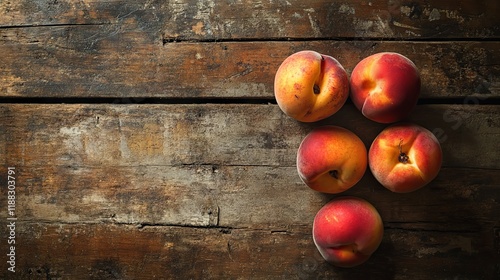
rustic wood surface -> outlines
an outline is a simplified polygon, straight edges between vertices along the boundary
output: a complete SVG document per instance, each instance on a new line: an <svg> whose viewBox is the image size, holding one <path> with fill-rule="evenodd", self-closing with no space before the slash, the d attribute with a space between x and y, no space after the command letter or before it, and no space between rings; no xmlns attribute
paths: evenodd
<svg viewBox="0 0 500 280"><path fill-rule="evenodd" d="M500 30L500 1L376 1L121 1L23 0L0 2L0 217L2 226L0 248L2 256L0 279L500 279ZM379 185L368 171L358 185L343 194L363 197L375 205L384 220L385 235L381 245L369 261L354 269L339 269L324 262L312 242L311 227L315 213L335 196L314 192L301 182L295 167L296 150L303 137L314 127L331 123L345 127L359 135L367 147L385 125L368 121L349 102L334 116L314 124L299 123L282 114L273 97L273 76L282 60L296 50L311 49L335 56L349 73L360 59L379 51L395 51L410 57L421 70L423 86L421 100L409 119L433 131L441 143L444 155L443 167L437 178L425 188L409 194L393 194ZM8 169L16 167L15 273L9 271Z"/></svg>

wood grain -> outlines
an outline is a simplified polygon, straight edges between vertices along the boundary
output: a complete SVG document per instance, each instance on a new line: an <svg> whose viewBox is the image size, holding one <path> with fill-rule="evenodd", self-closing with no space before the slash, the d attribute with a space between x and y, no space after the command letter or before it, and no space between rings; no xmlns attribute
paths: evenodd
<svg viewBox="0 0 500 280"><path fill-rule="evenodd" d="M295 162L296 150L301 140L313 127L329 124L341 125L350 129L360 136L367 146L384 126L367 121L350 103L330 119L314 124L298 123L285 116L276 105L242 104L141 104L137 105L83 104L2 104L0 108L0 148L4 175L8 166L16 166L18 186L16 196L18 255L37 257L18 260L19 275L29 277L131 279L156 277L171 279L179 277L213 279L243 275L257 279L273 279L277 277L357 277L367 271L386 276L388 271L375 269L382 264L392 264L391 273L400 278L424 279L429 275L451 276L449 272L438 269L421 272L430 257L435 265L448 267L458 276L495 275L497 267L491 259L498 258L498 220L500 205L497 199L499 176L498 155L499 117L496 106L448 105L421 105L413 112L411 120L428 126L440 138L445 156L444 166L437 178L426 188L407 196L391 193L380 186L368 171L357 186L343 194L365 198L375 205L383 217L386 233L383 245L371 261L360 270L337 270L325 264L311 243L310 228L314 215L332 196L313 192L301 182L296 173ZM6 188L2 188L0 204L6 205ZM7 212L0 211L0 218L6 219ZM478 272L478 263L485 267ZM415 270L408 274L408 266ZM2 176L1 185L7 184Z"/></svg>
<svg viewBox="0 0 500 280"><path fill-rule="evenodd" d="M40 223L28 224L23 223L19 225L20 255L33 255L37 258L21 259L16 274L23 279L208 279L230 279L241 277L255 279L351 279L366 278L369 272L369 279L428 279L430 275L440 279L456 277L470 279L495 279L498 275L498 254L492 250L493 242L491 229L485 228L476 233L458 233L415 231L405 231L387 228L381 245L368 262L355 269L343 269L332 267L324 262L312 243L309 227L291 227L285 231L210 228L206 229L183 227L138 227L123 225L78 225L64 224L56 225ZM0 275L7 276L4 269Z"/></svg>
<svg viewBox="0 0 500 280"><path fill-rule="evenodd" d="M170 1L144 0L131 2L121 0L99 1L79 1L69 0L55 1L23 0L0 2L0 27L59 25L118 25L126 29L133 28L153 34L156 40L164 39L168 41L189 40L279 39L338 38L397 38L402 39L425 38L431 39L448 38L469 38L473 39L496 38L500 36L500 22L497 14L500 8L498 1L492 0L483 1L479 4L474 0L450 1L442 1L435 3L421 0L411 1L400 0L388 1L383 0L342 2L321 0L309 1L204 1L192 0Z"/></svg>
<svg viewBox="0 0 500 280"><path fill-rule="evenodd" d="M168 225L208 227L285 229L291 225L309 226L318 210L334 196L320 194L312 191L301 182L294 167L273 168L253 166L249 167L188 165L180 167L164 167L148 166L121 168L117 167L88 168L80 167L34 168L17 166L19 186L17 194L17 212L22 221L56 223L105 223L130 224L139 226L152 225L164 226ZM497 199L499 177L497 170L443 168L437 178L425 188L408 196L393 194L377 183L369 171L356 186L342 194L362 197L370 201L376 206L387 225L412 230L457 231L463 232L478 231L485 225L493 225L500 214L500 205ZM2 189L1 203L6 204L7 191ZM0 217L5 218L7 214L2 212Z"/></svg>
<svg viewBox="0 0 500 280"><path fill-rule="evenodd" d="M344 41L266 42L175 43L165 45L152 43L135 29L131 30L112 29L107 26L72 26L66 27L13 28L1 30L0 43L1 62L3 66L0 70L0 97L73 97L114 98L114 102L121 103L148 98L191 98L195 100L205 98L256 98L274 100L273 83L276 71L283 60L291 54L300 50L309 49L333 56L350 72L360 60L374 53L385 51L399 52L414 61L422 75L422 98L472 98L476 101L499 97L500 78L500 48L498 42L438 42Z"/></svg>
<svg viewBox="0 0 500 280"><path fill-rule="evenodd" d="M500 117L498 103L500 96L500 2L495 0L425 1L388 0L360 1L248 1L150 0L128 1L23 0L0 2L0 103L0 129L0 205L8 205L7 167L15 167L16 189L16 274L2 267L0 279L218 279L500 279L500 183ZM296 151L301 140L314 127L331 124L346 127L358 135L367 146L386 125L373 123L362 116L349 101L336 115L314 124L299 123L285 116L274 102L273 77L281 62L291 53L308 48L336 57L349 74L360 59L377 52L392 51L407 55L421 71L423 86L420 103L408 119L431 130L441 143L445 159L440 173L427 187L410 194L394 194L377 183L369 170L356 186L342 194L360 197L369 201L381 212L385 233L381 246L365 264L354 269L338 269L327 264L313 245L311 226L315 213L334 196L311 191L296 174ZM6 261L10 251L8 209L3 207L0 249Z"/></svg>
<svg viewBox="0 0 500 280"><path fill-rule="evenodd" d="M277 105L267 104L162 104L114 105L110 104L42 105L2 104L0 110L3 120L0 127L2 140L0 144L7 156L2 159L5 164L21 166L120 166L197 164L259 166L295 166L296 150L306 133L316 126L330 124L343 126L355 132L368 147L379 132L387 126L369 121L351 104L346 104L336 115L315 124L300 123L283 114ZM483 105L473 106L465 105L423 105L417 107L408 120L422 125L435 133L442 142L445 167L481 168L498 169L500 116L495 105Z"/></svg>
<svg viewBox="0 0 500 280"><path fill-rule="evenodd" d="M65 223L92 223L97 221L124 224L244 227L285 227L290 224L308 225L314 213L332 196L322 196L304 187L297 175L295 165L296 151L303 137L314 127L328 124L341 125L357 133L367 146L385 126L368 121L350 104L331 118L316 124L298 123L285 116L276 105L232 105L228 104L182 105L10 105L0 106L4 121L0 127L4 166L17 166L24 191L18 195L19 212L26 220ZM405 199L382 188L368 172L358 187L346 193L364 197L377 205L388 223L404 224L410 229L422 227L444 230L451 228L464 231L477 230L481 222L492 223L499 211L498 201L489 199L497 192L500 120L495 106L420 105L412 116L412 121L429 126L441 140L444 156L443 171L430 187ZM451 213L447 208L459 201L462 208L454 208Z"/></svg>

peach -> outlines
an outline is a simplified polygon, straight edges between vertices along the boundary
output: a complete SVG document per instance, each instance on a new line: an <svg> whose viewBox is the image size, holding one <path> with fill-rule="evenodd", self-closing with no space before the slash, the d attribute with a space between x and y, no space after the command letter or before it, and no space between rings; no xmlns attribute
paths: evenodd
<svg viewBox="0 0 500 280"><path fill-rule="evenodd" d="M323 126L314 129L303 139L299 147L297 155L297 167L298 173L303 182L312 189L320 192L329 193L340 193L352 187L361 179L365 172L367 167L367 150L364 144L358 136L352 132L344 128L336 126Z"/></svg>
<svg viewBox="0 0 500 280"><path fill-rule="evenodd" d="M405 193L414 191L426 185L436 177L440 170L442 162L442 152L439 141L429 130L418 125L410 123L403 123L389 126L382 131L373 141L369 150L368 158L370 170L374 176L383 186L392 191L398 193Z"/></svg>
<svg viewBox="0 0 500 280"><path fill-rule="evenodd" d="M375 207L370 203L363 199L355 197L339 197L325 204L317 213L314 219L312 233L314 243L322 256L326 261L336 266L343 267L351 267L359 265L367 261L370 257L378 248L382 240L384 232L383 223L381 217Z"/></svg>
<svg viewBox="0 0 500 280"><path fill-rule="evenodd" d="M314 122L329 117L338 111L345 103L349 95L349 82L347 74L345 70L339 62L333 57L321 54L315 51L305 50L293 54L286 58L279 67L275 75L274 86L275 97L280 108L287 115L299 121L306 122Z"/></svg>
<svg viewBox="0 0 500 280"><path fill-rule="evenodd" d="M350 95L353 102L363 115L369 119L381 123L391 123L402 120L408 116L417 103L419 97L421 85L421 80L419 72L415 64L408 58L400 54L392 52L382 52L367 57L362 60L356 65L351 74L350 83Z"/></svg>

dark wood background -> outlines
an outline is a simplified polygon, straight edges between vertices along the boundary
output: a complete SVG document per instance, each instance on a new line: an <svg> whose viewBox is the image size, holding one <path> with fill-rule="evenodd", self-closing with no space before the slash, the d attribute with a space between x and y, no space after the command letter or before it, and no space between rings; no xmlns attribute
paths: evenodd
<svg viewBox="0 0 500 280"><path fill-rule="evenodd" d="M395 0L351 1L200 1L189 0L169 1L5 0L0 3L0 217L2 225L0 278L7 279L500 279L500 41L500 2L496 0L414 1ZM312 242L311 227L315 213L334 196L316 193L300 182L295 165L296 150L303 137L314 127L326 124L340 125L357 133L367 146L385 126L363 118L350 101L333 117L317 123L303 124L286 117L276 105L273 92L273 77L280 63L290 54L306 48L334 56L350 72L360 59L380 51L396 51L412 59L421 71L423 87L419 104L409 119L433 131L441 142L444 155L443 169L433 183L411 194L393 194L379 185L368 171L360 183L345 193L367 199L380 211L386 231L382 244L368 262L356 268L338 269L324 262ZM16 167L16 273L8 271L7 169Z"/></svg>

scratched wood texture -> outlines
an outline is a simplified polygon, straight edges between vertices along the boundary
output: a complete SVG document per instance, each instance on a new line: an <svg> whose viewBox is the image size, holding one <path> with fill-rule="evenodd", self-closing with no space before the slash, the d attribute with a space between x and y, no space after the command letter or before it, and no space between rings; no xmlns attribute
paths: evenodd
<svg viewBox="0 0 500 280"><path fill-rule="evenodd" d="M500 35L499 2L494 0L478 2L472 0L462 1L458 7L456 1L447 1L434 5L421 1L353 1L349 3L326 1L274 1L266 2L234 1L230 4L218 1L135 1L131 3L120 1L32 1L0 2L0 52L1 70L0 96L21 97L97 97L144 98L148 97L191 98L272 98L272 83L276 69L286 56L298 50L312 49L335 56L349 72L363 58L375 52L394 51L405 54L421 69L424 82L422 97L462 97L467 96L498 97L500 66L494 62L500 60L498 39Z"/></svg>
<svg viewBox="0 0 500 280"><path fill-rule="evenodd" d="M347 105L336 115L318 124L308 125L298 123L284 116L276 105L235 104L191 105L52 105L7 104L0 107L4 121L1 129L4 166L17 166L19 186L18 202L20 257L35 254L36 258L20 258L21 276L80 277L117 279L152 278L231 278L236 277L270 279L278 277L355 277L369 272L375 275L406 279L425 278L431 275L443 278L454 276L496 275L498 267L498 217L500 210L498 199L500 118L496 106L420 105L410 119L434 131L442 130L441 138L445 157L442 171L431 185L411 195L394 194L382 188L368 172L359 184L344 194L362 197L374 203L383 217L386 232L381 248L370 262L359 269L340 270L324 264L315 250L310 234L313 215L333 196L316 193L302 184L296 173L295 152L302 137L316 125L331 124L342 125L357 133L367 145L383 127L362 118L352 105ZM430 262L437 266L423 272ZM470 144L484 148L470 150Z"/></svg>
<svg viewBox="0 0 500 280"><path fill-rule="evenodd" d="M500 278L500 104L500 35L499 2L495 0L475 1L331 1L69 1L0 1L0 200L2 225L7 217L7 166L17 167L16 215L16 274L9 272L5 263L0 271L1 279L494 279ZM307 188L296 174L295 157L300 140L314 127L327 124L341 125L358 134L367 147L385 126L366 120L349 101L337 114L313 125L296 122L283 114L274 101L272 85L275 71L285 57L301 49L312 49L335 56L349 73L360 59L380 51L397 51L411 58L421 70L423 83L422 100L408 120L429 128L440 140L444 154L443 168L431 185L405 196L387 191L367 172L361 182L344 194L362 197L373 203L384 220L385 235L381 246L368 262L354 269L338 269L325 263L312 243L311 224L316 212L335 195L320 194ZM7 238L0 240L2 261L8 252ZM2 227L2 236L9 235L6 226Z"/></svg>

